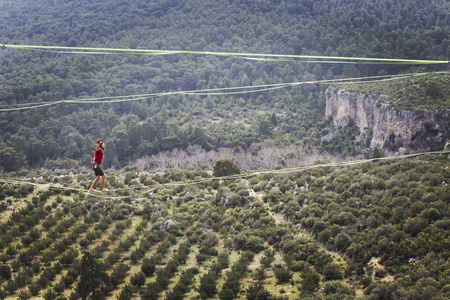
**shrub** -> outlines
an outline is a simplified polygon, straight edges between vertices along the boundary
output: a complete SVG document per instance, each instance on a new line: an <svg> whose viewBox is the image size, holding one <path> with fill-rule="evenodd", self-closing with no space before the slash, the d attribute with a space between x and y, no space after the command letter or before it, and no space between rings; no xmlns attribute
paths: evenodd
<svg viewBox="0 0 450 300"><path fill-rule="evenodd" d="M323 269L323 274L326 280L339 280L342 278L341 267L338 265L334 263L329 263L325 265Z"/></svg>
<svg viewBox="0 0 450 300"><path fill-rule="evenodd" d="M146 277L145 279L145 274L143 272L139 272L130 277L130 281L131 285L139 287L143 286L145 283Z"/></svg>
<svg viewBox="0 0 450 300"><path fill-rule="evenodd" d="M336 294L341 296L346 295L353 295L354 293L352 288L347 284L340 281L330 281L325 283L324 288L324 293L325 295L329 295Z"/></svg>
<svg viewBox="0 0 450 300"><path fill-rule="evenodd" d="M144 259L141 267L141 271L147 276L149 276L153 275L156 269L156 262L154 258L153 257L151 258L146 258Z"/></svg>
<svg viewBox="0 0 450 300"><path fill-rule="evenodd" d="M8 265L0 265L0 279L5 280L10 280L11 278L11 267Z"/></svg>
<svg viewBox="0 0 450 300"><path fill-rule="evenodd" d="M275 270L275 276L279 284L287 283L292 279L293 275L291 271L285 268L279 268Z"/></svg>
<svg viewBox="0 0 450 300"><path fill-rule="evenodd" d="M213 175L216 177L228 176L231 175L238 174L241 172L239 168L229 159L218 159L213 167Z"/></svg>

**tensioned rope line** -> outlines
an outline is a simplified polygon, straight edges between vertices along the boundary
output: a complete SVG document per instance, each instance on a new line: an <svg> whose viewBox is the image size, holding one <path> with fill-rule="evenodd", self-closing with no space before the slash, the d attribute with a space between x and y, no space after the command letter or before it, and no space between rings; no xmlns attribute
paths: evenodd
<svg viewBox="0 0 450 300"><path fill-rule="evenodd" d="M124 102L143 100L145 100L151 97L157 97L173 95L231 95L252 93L291 87L308 84L328 84L332 83L337 84L352 84L378 82L403 79L411 77L421 76L435 74L450 74L448 71L443 71L439 72L413 73L395 75L386 75L363 77L336 79L308 81L287 83L270 84L251 86L232 87L196 90L182 91L167 92L121 96L96 98L92 98L65 100L61 100L50 102L39 102L23 104L18 104L2 105L7 107L16 106L22 106L24 107L2 108L1 107L0 112L18 111L44 107L65 103L78 104L98 104ZM378 80L369 80L371 79L380 79Z"/></svg>
<svg viewBox="0 0 450 300"><path fill-rule="evenodd" d="M88 191L89 190L60 186L49 186L49 189L55 190L79 192L90 196L107 199L121 199L143 195L150 192L165 186L183 186L197 184L215 180L219 180L240 179L263 174L285 174L327 167L342 167L379 161L386 160L392 160L405 159L425 155L450 154L450 151L434 151L432 152L426 152L416 153L399 156L384 157L360 160L348 161L333 163L304 166L302 166L277 170L266 170L250 172L246 173L220 177L214 177L202 179L158 184L133 195L121 196L109 196L101 194L97 192L93 193ZM0 182L15 184L26 184L38 186L43 186L45 185L16 180L0 179ZM143 187L127 187L127 188L111 190L110 192L134 189L143 189Z"/></svg>
<svg viewBox="0 0 450 300"><path fill-rule="evenodd" d="M123 101L129 101L145 99L154 96L175 95L179 94L194 95L194 94L201 95L208 93L208 95L226 94L220 91L247 89L254 89L258 88L257 92L261 91L262 88L271 87L278 88L276 87L282 88L305 84L329 84L327 83L340 84L369 83L376 82L389 81L403 79L411 77L436 74L450 74L450 71L442 71L438 72L410 73L395 75L384 75L364 77L348 78L313 81L287 83L267 84L263 85L247 86L233 87L182 91L156 93L106 97L64 100L28 103L23 103L4 105L0 105L0 107L21 106L29 106L49 104L70 103L103 103L106 101L121 99L126 99ZM242 91L239 93L249 93L256 92L251 90L249 91ZM377 79L379 78L385 78L383 79L371 81L367 79ZM353 81L355 80L361 80L359 81Z"/></svg>
<svg viewBox="0 0 450 300"><path fill-rule="evenodd" d="M254 60L280 62L294 62L317 63L351 63L374 64L404 64L409 65L444 64L448 64L450 61L436 60L395 59L383 58L344 57L334 56L302 55L272 54L252 53L213 52L209 51L163 50L137 49L103 48L81 47L44 46L40 45L10 45L0 44L0 47L7 48L33 51L59 53L64 54L95 54L112 55L116 54L127 55L167 55L180 54L203 55L208 55L228 57ZM296 59L303 59L301 60L294 60Z"/></svg>

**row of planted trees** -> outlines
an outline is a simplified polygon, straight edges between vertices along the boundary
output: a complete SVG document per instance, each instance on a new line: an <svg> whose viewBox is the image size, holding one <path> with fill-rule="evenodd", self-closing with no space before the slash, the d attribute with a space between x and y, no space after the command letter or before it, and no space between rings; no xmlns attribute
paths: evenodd
<svg viewBox="0 0 450 300"><path fill-rule="evenodd" d="M447 193L449 177L447 157L422 157L413 160L377 162L338 169L326 167L280 175L264 174L245 179L216 180L181 186L160 186L147 193L141 205L134 203L137 188L132 189L126 197L107 201L79 195L65 196L44 193L24 201L22 208L14 212L0 228L4 243L1 256L2 295L19 295L23 297L40 295L76 298L82 296L77 289L84 289L83 260L95 260L103 281L93 293L103 297L114 295L122 299L166 297L173 299L194 294L202 298L214 297L225 298L243 293L249 298L256 294L268 295L268 287L274 283L267 274L273 275L280 286L291 285L305 297L343 295L352 298L356 289L363 289L367 295L378 295L387 289L391 295L424 295L423 286L429 283L435 296L446 295L446 273ZM169 183L183 178L183 171L155 175L151 180ZM265 251L259 264L266 269L247 272L252 255ZM123 177L130 186L138 187L148 181L136 172L133 176ZM379 280L393 274L403 280L387 284ZM380 258L381 266L367 266L374 258ZM243 279L250 277L252 281L243 285ZM273 263L275 252L279 255L277 262ZM408 263L412 257L416 263ZM229 251L234 254L230 260Z"/></svg>

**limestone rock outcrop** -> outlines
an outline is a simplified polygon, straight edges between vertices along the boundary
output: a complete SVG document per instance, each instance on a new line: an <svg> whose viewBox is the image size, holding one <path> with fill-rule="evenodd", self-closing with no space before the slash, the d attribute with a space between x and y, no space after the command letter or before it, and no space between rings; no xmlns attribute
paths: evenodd
<svg viewBox="0 0 450 300"><path fill-rule="evenodd" d="M331 116L332 120L334 126L346 126L351 119L359 129L362 135L367 131L371 132L371 136L370 147L376 146L380 147L391 144L417 147L424 148L429 148L433 145L442 143L449 133L450 117L450 108L437 110L428 110L416 111L406 110L400 111L393 108L386 104L380 104L380 100L385 95L370 95L338 89L329 88L326 92L326 116Z"/></svg>

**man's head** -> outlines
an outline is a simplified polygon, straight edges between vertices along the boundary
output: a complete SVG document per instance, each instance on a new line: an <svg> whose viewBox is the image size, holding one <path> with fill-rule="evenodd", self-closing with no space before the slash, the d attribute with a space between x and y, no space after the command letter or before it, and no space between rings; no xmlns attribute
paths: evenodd
<svg viewBox="0 0 450 300"><path fill-rule="evenodd" d="M99 139L96 140L96 141L100 148L103 149L105 148L105 146L103 142Z"/></svg>

